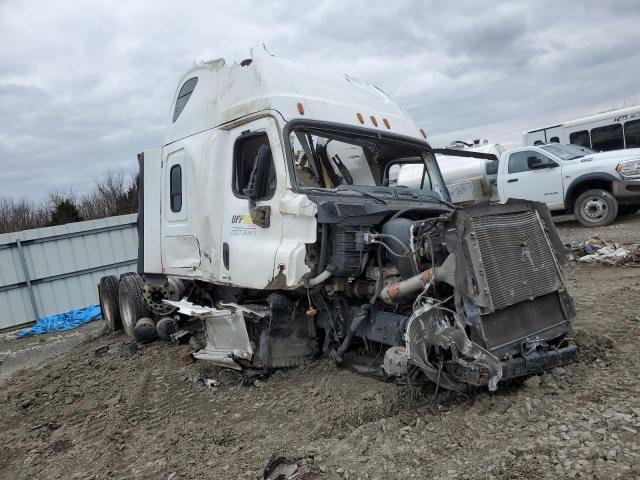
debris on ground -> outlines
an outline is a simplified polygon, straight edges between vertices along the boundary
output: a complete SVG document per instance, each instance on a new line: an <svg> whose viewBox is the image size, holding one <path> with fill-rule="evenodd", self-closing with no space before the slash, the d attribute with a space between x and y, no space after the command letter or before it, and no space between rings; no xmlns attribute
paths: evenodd
<svg viewBox="0 0 640 480"><path fill-rule="evenodd" d="M122 356L131 356L135 355L139 351L140 347L139 343L135 341L131 341L123 344L121 349L120 350Z"/></svg>
<svg viewBox="0 0 640 480"><path fill-rule="evenodd" d="M620 266L636 262L640 262L640 244L623 245L616 243L607 241L598 236L593 236L588 239L576 245L566 245L568 251L567 255L569 260L573 260L581 263L594 264L600 264L612 266Z"/></svg>
<svg viewBox="0 0 640 480"><path fill-rule="evenodd" d="M307 465L299 465L297 461L284 456L273 455L264 470L263 477L264 480L312 480L320 478L319 476L311 472L311 471Z"/></svg>
<svg viewBox="0 0 640 480"><path fill-rule="evenodd" d="M101 311L99 306L94 305L83 309L78 309L56 315L39 318L32 327L20 331L16 337L21 338L27 336L34 336L46 333L70 330L77 328L80 326L95 320L101 318Z"/></svg>
<svg viewBox="0 0 640 480"><path fill-rule="evenodd" d="M180 355L179 362L179 363L184 366L195 362L197 360L196 359L193 355L194 351L190 351Z"/></svg>
<svg viewBox="0 0 640 480"><path fill-rule="evenodd" d="M192 333L186 330L182 329L170 335L170 338L172 342L178 344L187 343L192 335Z"/></svg>
<svg viewBox="0 0 640 480"><path fill-rule="evenodd" d="M201 379L204 385L210 388L213 387L218 387L222 385L222 382L219 380L211 378L205 378Z"/></svg>
<svg viewBox="0 0 640 480"><path fill-rule="evenodd" d="M601 263L601 264L614 266L619 265L623 265L629 262L631 258L631 254L627 249L611 247L603 247L595 253L583 256L578 259L578 262L583 263Z"/></svg>
<svg viewBox="0 0 640 480"><path fill-rule="evenodd" d="M113 354L114 352L111 350L109 345L105 345L96 349L94 352L95 356L100 357L101 357Z"/></svg>

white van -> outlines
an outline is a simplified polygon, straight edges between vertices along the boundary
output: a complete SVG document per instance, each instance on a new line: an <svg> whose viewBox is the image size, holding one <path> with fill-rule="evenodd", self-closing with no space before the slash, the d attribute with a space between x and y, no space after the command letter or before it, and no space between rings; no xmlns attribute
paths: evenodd
<svg viewBox="0 0 640 480"><path fill-rule="evenodd" d="M536 146L550 143L571 144L589 148L596 152L640 147L640 105L636 105L593 115L549 126L523 132L523 146Z"/></svg>

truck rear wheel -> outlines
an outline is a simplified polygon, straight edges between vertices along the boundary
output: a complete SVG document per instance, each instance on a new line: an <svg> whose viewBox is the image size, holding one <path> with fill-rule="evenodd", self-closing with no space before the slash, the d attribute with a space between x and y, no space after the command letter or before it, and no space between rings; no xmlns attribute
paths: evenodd
<svg viewBox="0 0 640 480"><path fill-rule="evenodd" d="M601 189L594 189L588 190L579 195L574 204L574 213L578 222L584 226L589 227L607 226L614 221L618 214L618 203L611 193Z"/></svg>
<svg viewBox="0 0 640 480"><path fill-rule="evenodd" d="M98 287L100 306L103 319L110 330L115 331L122 329L122 325L119 308L119 285L118 278L112 275L101 278Z"/></svg>
<svg viewBox="0 0 640 480"><path fill-rule="evenodd" d="M150 316L150 312L142 293L144 283L142 279L139 275L132 273L133 274L122 275L120 279L119 288L119 299L120 315L124 329L129 337L134 338L134 331L137 321L142 318Z"/></svg>

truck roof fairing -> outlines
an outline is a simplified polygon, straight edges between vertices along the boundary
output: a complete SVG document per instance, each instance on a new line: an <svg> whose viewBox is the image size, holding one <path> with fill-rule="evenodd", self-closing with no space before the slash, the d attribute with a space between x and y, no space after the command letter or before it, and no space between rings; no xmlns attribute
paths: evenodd
<svg viewBox="0 0 640 480"><path fill-rule="evenodd" d="M228 66L223 58L198 64L183 75L175 91L167 123L165 145L194 134L264 111L277 112L285 122L294 119L311 119L381 130L423 140L424 136L403 108L394 100L377 87L346 75L339 76L315 71L303 65L273 56L263 48L252 48L250 59ZM195 88L184 108L174 121L175 107L179 92L185 83L194 77L198 78Z"/></svg>

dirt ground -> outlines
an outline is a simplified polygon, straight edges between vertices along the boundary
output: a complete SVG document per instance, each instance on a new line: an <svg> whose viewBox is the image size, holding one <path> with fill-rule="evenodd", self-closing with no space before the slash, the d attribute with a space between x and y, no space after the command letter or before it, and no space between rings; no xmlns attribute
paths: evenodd
<svg viewBox="0 0 640 480"><path fill-rule="evenodd" d="M123 334L93 332L71 350L38 366L14 373L0 389L0 479L134 478L139 479L259 479L269 457L278 452L305 461L320 478L381 479L427 479L640 478L640 268L568 264L565 274L578 311L574 333L581 350L578 362L514 385L502 385L496 393L481 391L469 396L441 394L435 402L429 390L424 402L414 403L407 387L382 382L337 367L326 358L297 369L276 372L266 381L250 387L241 387L235 374L211 369L203 361L181 367L178 357L190 348L157 342L132 353ZM594 234L618 243L640 241L640 216L635 215L614 226L588 231L571 221L558 224L566 243L576 243ZM197 381L200 377L216 377L226 382L223 386L210 388ZM109 353L98 357L94 350L109 345Z"/></svg>
<svg viewBox="0 0 640 480"><path fill-rule="evenodd" d="M0 334L0 384L18 370L37 365L47 359L68 351L102 330L104 326L101 322L93 322L83 328L47 335L32 337L16 340L16 332L12 332Z"/></svg>

